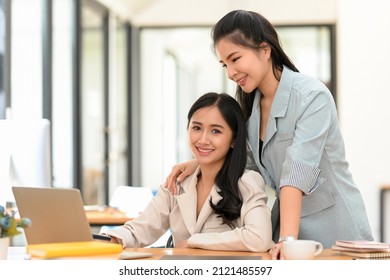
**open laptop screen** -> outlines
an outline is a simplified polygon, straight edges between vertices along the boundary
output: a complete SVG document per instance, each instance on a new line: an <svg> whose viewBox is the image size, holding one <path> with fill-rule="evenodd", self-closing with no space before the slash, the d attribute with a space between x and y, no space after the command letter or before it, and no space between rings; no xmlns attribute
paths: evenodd
<svg viewBox="0 0 390 280"><path fill-rule="evenodd" d="M26 237L27 244L66 242L89 241L93 240L91 230L84 210L82 198L78 189L64 188L47 188L25 187L13 187L12 189L20 216L29 218L32 222L32 226L24 229Z"/></svg>

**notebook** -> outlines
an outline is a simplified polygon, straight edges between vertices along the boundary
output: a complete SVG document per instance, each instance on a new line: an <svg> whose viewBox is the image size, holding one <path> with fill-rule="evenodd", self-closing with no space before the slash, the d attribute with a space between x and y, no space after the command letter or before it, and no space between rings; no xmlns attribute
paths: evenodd
<svg viewBox="0 0 390 280"><path fill-rule="evenodd" d="M32 220L32 226L24 229L27 244L70 242L93 241L91 230L84 209L81 195L79 189L63 188L47 188L25 187L13 187L12 189L20 217L26 217Z"/></svg>
<svg viewBox="0 0 390 280"><path fill-rule="evenodd" d="M345 255L346 255L358 258L367 259L389 259L390 257L390 252L362 252L344 251L339 251L340 254Z"/></svg>
<svg viewBox="0 0 390 280"><path fill-rule="evenodd" d="M388 243L380 242L376 241L360 240L336 240L336 241L335 245L348 248L359 248L378 249L390 249L390 244Z"/></svg>
<svg viewBox="0 0 390 280"><path fill-rule="evenodd" d="M336 251L344 251L353 252L364 253L368 253L385 252L390 253L390 248L384 249L378 248L380 249L372 248L353 248L340 246L336 245L332 245L332 249Z"/></svg>
<svg viewBox="0 0 390 280"><path fill-rule="evenodd" d="M58 258L65 257L88 256L97 255L101 256L105 256L109 254L113 254L119 257L122 250L122 245L116 243L112 243L95 241L87 241L83 242L67 242L55 243L33 244L27 246L27 252L34 257L46 259Z"/></svg>

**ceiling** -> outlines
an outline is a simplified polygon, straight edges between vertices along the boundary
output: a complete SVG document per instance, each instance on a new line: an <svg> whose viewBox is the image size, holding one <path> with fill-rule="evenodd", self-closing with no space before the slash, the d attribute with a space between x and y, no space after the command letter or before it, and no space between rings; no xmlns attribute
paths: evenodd
<svg viewBox="0 0 390 280"><path fill-rule="evenodd" d="M219 19L228 12L235 9L241 9L258 11L276 24L328 23L336 21L338 0L297 0L293 1L287 0L275 0L271 1L263 0L97 0L114 11L120 18L131 22L136 26L176 26L180 25L185 26L213 25Z"/></svg>
<svg viewBox="0 0 390 280"><path fill-rule="evenodd" d="M119 15L122 17L130 20L131 19L136 15L141 13L157 2L161 2L165 0L97 0L100 2L109 7Z"/></svg>

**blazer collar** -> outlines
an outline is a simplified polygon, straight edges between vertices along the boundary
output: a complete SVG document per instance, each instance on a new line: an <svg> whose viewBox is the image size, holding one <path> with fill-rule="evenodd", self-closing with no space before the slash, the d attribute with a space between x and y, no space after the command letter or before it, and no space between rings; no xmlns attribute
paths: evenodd
<svg viewBox="0 0 390 280"><path fill-rule="evenodd" d="M284 66L281 77L272 105L267 125L266 137L264 141L263 147L265 147L269 140L273 137L277 130L276 122L276 118L281 118L285 117L290 99L294 76L294 72L290 69L288 67ZM251 115L248 121L248 127L250 143L255 143L259 141L260 116L261 112L260 103L261 94L259 90L257 90L252 109Z"/></svg>
<svg viewBox="0 0 390 280"><path fill-rule="evenodd" d="M197 196L196 185L198 180L198 176L200 172L200 168L198 167L195 172L183 181L180 185L182 189L180 193L177 197L177 200L183 220L190 234L198 233L201 229L205 222L208 218L213 212L212 208L208 202L211 195L213 203L217 203L222 197L218 194L218 189L216 185L214 185L209 195L199 214L198 218L196 218Z"/></svg>
<svg viewBox="0 0 390 280"><path fill-rule="evenodd" d="M270 115L273 119L279 117L284 117L286 114L291 94L293 84L294 76L294 72L290 69L284 65L281 77L272 105Z"/></svg>

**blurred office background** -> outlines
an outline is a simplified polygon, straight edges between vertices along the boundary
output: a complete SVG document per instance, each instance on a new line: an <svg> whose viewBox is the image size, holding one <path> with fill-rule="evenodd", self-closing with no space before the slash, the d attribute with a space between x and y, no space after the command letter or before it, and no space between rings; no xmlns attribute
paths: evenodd
<svg viewBox="0 0 390 280"><path fill-rule="evenodd" d="M116 187L121 185L145 187L155 190L165 179L173 165L191 157L186 142L186 114L190 106L198 96L208 91L227 92L234 95L235 85L227 79L211 49L210 29L213 24L231 9L245 9L259 12L269 19L278 30L283 47L301 71L319 78L329 87L334 95L345 140L347 155L355 180L363 194L375 239L381 239L384 231L390 236L390 228L380 222L380 187L390 182L390 159L389 92L388 82L390 58L390 38L387 34L390 23L390 4L381 0L295 0L211 0L4 0L0 0L0 119L24 120L45 119L50 121L50 138L43 137L44 145L50 149L50 170L42 167L40 172L50 174L48 186L80 188L85 204L108 204ZM15 178L14 184L23 184L23 178Z"/></svg>

